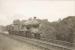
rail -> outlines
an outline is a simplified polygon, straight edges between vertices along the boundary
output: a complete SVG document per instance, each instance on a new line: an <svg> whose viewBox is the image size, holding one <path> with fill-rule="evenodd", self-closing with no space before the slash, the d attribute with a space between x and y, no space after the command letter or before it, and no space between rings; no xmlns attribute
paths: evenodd
<svg viewBox="0 0 75 50"><path fill-rule="evenodd" d="M41 39L41 40L50 42L51 43L59 44L60 45L67 46L70 47L68 46L73 47L75 46L75 43L65 42L67 41L55 40L56 39L52 40L54 39L45 40Z"/></svg>
<svg viewBox="0 0 75 50"><path fill-rule="evenodd" d="M51 42L44 41L36 39L32 39L19 36L15 35L10 35L2 34L4 35L14 39L17 40L29 43L40 46L41 47L48 49L50 49L50 45L51 46L64 49L67 50L73 50L73 48L71 47L66 47L68 46L59 45L62 43L58 42L60 40L51 40ZM67 41L65 45L69 43ZM65 41L62 41L63 44Z"/></svg>

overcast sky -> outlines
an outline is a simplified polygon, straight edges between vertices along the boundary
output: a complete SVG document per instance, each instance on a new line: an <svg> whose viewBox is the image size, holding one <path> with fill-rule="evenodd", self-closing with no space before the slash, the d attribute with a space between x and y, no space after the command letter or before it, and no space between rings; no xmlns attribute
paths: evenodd
<svg viewBox="0 0 75 50"><path fill-rule="evenodd" d="M55 21L59 19L60 18L64 18L68 16L75 16L75 1L56 1L42 0L37 1L37 0L36 1L32 0L0 0L0 25L5 25L9 24L15 19L28 19L30 17L34 17L35 16L42 19L48 19L50 21Z"/></svg>

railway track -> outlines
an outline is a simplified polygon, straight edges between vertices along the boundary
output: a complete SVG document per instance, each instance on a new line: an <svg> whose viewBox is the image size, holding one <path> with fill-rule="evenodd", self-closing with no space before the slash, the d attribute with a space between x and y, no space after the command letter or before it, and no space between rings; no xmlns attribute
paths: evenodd
<svg viewBox="0 0 75 50"><path fill-rule="evenodd" d="M12 39L17 40L21 42L29 43L30 44L40 47L45 48L45 50L74 50L74 48L65 46L60 45L48 42L35 39L32 39L19 36L15 35L11 35L5 34L2 33L2 35L9 37Z"/></svg>

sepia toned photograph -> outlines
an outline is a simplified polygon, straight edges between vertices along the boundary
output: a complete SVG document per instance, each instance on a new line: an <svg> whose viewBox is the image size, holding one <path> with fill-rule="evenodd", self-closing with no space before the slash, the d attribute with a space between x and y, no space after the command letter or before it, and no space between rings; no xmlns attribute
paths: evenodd
<svg viewBox="0 0 75 50"><path fill-rule="evenodd" d="M0 50L75 50L75 0L0 0Z"/></svg>

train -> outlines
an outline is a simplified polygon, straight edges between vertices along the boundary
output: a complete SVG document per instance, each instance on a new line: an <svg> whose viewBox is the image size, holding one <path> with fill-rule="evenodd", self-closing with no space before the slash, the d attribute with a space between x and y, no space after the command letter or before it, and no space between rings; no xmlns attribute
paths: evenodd
<svg viewBox="0 0 75 50"><path fill-rule="evenodd" d="M33 19L23 20L22 21L18 20L14 20L13 22L14 23L9 25L8 24L7 29L9 33L9 35L17 35L25 37L32 38L40 39L41 38L41 34L39 30L40 25L40 21L39 23L38 18L37 20L35 16Z"/></svg>

